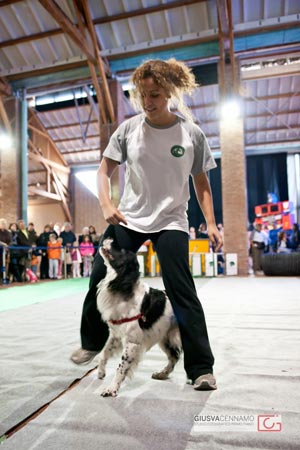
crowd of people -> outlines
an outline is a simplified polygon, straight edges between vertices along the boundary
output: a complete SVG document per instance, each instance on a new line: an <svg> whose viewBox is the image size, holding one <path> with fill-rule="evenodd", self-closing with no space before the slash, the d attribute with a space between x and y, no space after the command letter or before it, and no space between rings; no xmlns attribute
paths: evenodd
<svg viewBox="0 0 300 450"><path fill-rule="evenodd" d="M264 253L288 253L300 251L300 232L298 223L294 223L291 230L283 230L281 226L269 226L256 223L250 232L249 241L249 252L253 262L252 267L254 274L261 274L262 270L262 257Z"/></svg>
<svg viewBox="0 0 300 450"><path fill-rule="evenodd" d="M2 266L3 281L6 283L32 281L36 279L52 279L89 277L92 271L94 256L97 251L101 237L93 225L84 227L81 234L76 236L69 221L62 226L58 223L50 223L44 226L43 230L39 235L36 231L33 223L29 223L27 227L23 219L9 225L5 219L0 219L0 266ZM257 224L249 231L249 238L250 272L261 274L261 259L263 254L268 252L287 253L300 250L300 235L299 226L296 222L291 230L285 231L280 228L264 226ZM191 227L189 231L189 239L208 239L206 224L202 222L197 229ZM220 248L218 258L218 274L224 273L224 259L222 255L222 250ZM217 226L223 237L223 226L220 222Z"/></svg>
<svg viewBox="0 0 300 450"><path fill-rule="evenodd" d="M261 258L264 253L290 253L296 251L300 251L300 233L298 223L294 223L291 230L283 230L281 226L277 226L254 224L249 231L249 255L250 257L249 272L260 275L262 273ZM190 239L208 239L207 231L205 222L200 224L197 230L195 227L190 227L189 232ZM224 259L222 253L224 248L221 248L218 253L218 273L223 274L223 267ZM220 222L217 226L222 237L223 237L223 226Z"/></svg>
<svg viewBox="0 0 300 450"><path fill-rule="evenodd" d="M24 220L18 220L17 222L8 224L5 219L0 219L0 265L2 268L3 282L7 284L14 282L21 282L51 279L89 277L92 271L93 261L98 248L101 237L97 232L93 225L84 227L81 234L76 236L72 228L72 224L66 221L62 227L59 223L50 223L45 225L43 230L39 235L36 231L33 223L29 223L27 227Z"/></svg>

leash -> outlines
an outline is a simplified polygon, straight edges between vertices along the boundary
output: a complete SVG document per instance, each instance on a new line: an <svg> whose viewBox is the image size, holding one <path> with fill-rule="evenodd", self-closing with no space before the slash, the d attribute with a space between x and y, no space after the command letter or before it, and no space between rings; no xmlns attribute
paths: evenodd
<svg viewBox="0 0 300 450"><path fill-rule="evenodd" d="M120 325L124 323L130 322L136 320L142 319L143 321L147 321L146 320L145 316L141 313L137 315L130 318L124 318L117 320L109 320L109 322L115 325Z"/></svg>

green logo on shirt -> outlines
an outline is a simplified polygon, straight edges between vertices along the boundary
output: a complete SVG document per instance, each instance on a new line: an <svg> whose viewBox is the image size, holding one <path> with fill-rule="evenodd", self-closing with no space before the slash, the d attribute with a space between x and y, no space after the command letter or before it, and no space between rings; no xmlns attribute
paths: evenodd
<svg viewBox="0 0 300 450"><path fill-rule="evenodd" d="M182 157L184 155L185 151L185 150L182 146L178 145L174 145L173 147L172 145L171 151L170 149L172 155L175 157Z"/></svg>

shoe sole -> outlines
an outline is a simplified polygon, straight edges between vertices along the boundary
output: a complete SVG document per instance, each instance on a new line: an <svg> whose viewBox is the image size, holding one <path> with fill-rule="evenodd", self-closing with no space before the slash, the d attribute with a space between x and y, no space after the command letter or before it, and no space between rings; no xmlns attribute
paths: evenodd
<svg viewBox="0 0 300 450"><path fill-rule="evenodd" d="M86 359L84 360L79 360L73 359L71 356L70 360L77 365L86 365L94 359L98 354L97 352L96 354L87 360Z"/></svg>
<svg viewBox="0 0 300 450"><path fill-rule="evenodd" d="M201 384L193 386L194 390L199 390L204 391L211 390L215 390L217 389L217 385L213 385L208 383L209 382L203 381Z"/></svg>

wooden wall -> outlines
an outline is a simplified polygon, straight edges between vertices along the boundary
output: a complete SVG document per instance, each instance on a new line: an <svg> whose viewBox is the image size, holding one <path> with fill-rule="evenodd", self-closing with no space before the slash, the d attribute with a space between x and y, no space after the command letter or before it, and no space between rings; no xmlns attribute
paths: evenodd
<svg viewBox="0 0 300 450"><path fill-rule="evenodd" d="M101 234L107 228L107 224L104 220L99 203L98 198L76 178L76 176L72 172L71 179L72 215L74 219L74 232L81 234L82 228L85 226L94 225L97 232Z"/></svg>
<svg viewBox="0 0 300 450"><path fill-rule="evenodd" d="M62 225L66 221L64 212L61 203L55 203L33 204L29 204L28 209L28 222L33 222L35 226L35 229L38 234L42 233L45 225L51 222L57 223L58 221Z"/></svg>

